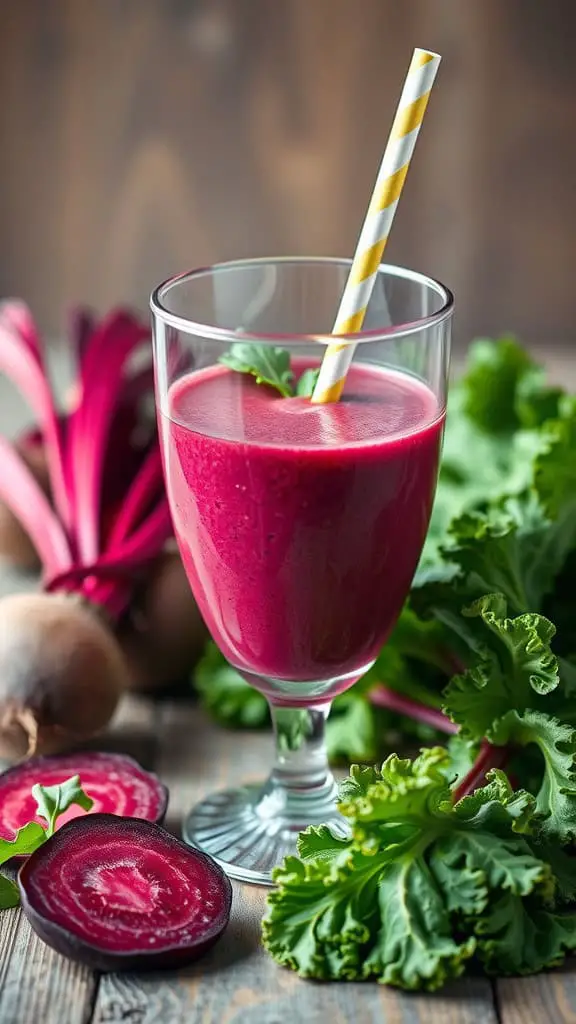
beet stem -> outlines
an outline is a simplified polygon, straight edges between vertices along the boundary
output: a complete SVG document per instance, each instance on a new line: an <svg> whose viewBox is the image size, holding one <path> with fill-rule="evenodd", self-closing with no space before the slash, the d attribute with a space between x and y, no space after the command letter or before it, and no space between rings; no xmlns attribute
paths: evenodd
<svg viewBox="0 0 576 1024"><path fill-rule="evenodd" d="M2 472L0 476L0 496L20 522L34 543L40 556L46 573L52 575L66 571L72 564L72 556L68 540L60 522L39 484L26 464L17 451L6 438L0 437L0 461L2 465Z"/></svg>
<svg viewBox="0 0 576 1024"><path fill-rule="evenodd" d="M78 552L83 561L94 562L99 555L100 512L99 502L105 453L111 420L124 384L123 371L127 360L137 346L149 336L149 330L124 311L117 311L110 314L95 330L87 343L81 367L81 396L79 405L70 417L68 455L70 469L69 478L74 480L74 503L76 535Z"/></svg>
<svg viewBox="0 0 576 1024"><path fill-rule="evenodd" d="M112 551L104 553L97 562L98 567L108 570L115 570L121 575L127 574L131 568L139 568L156 557L172 533L172 523L167 500L164 496L156 507L130 537ZM91 602L102 605L114 619L119 617L127 607L131 594L131 585L124 588L119 584L99 583L95 579L82 589Z"/></svg>
<svg viewBox="0 0 576 1024"><path fill-rule="evenodd" d="M129 489L112 529L107 551L112 552L126 540L132 530L138 525L151 501L162 492L163 485L162 464L159 445L157 443L148 454L133 481Z"/></svg>
<svg viewBox="0 0 576 1024"><path fill-rule="evenodd" d="M454 791L453 798L455 802L470 794L483 783L487 774L491 769L504 767L509 756L509 751L507 747L497 747L491 744L487 740L483 740L477 757L470 770Z"/></svg>
<svg viewBox="0 0 576 1024"><path fill-rule="evenodd" d="M369 702L376 706L386 708L432 727L447 734L454 734L458 732L458 726L439 710L430 707L405 695L391 689L384 684L379 684L368 693Z"/></svg>
<svg viewBox="0 0 576 1024"><path fill-rule="evenodd" d="M0 314L0 367L12 381L29 403L35 414L44 438L50 478L56 508L66 529L70 531L72 523L72 512L71 497L67 489L64 468L63 443L60 425L57 418L52 394L38 347L30 345L22 335L16 331L7 313L6 303Z"/></svg>

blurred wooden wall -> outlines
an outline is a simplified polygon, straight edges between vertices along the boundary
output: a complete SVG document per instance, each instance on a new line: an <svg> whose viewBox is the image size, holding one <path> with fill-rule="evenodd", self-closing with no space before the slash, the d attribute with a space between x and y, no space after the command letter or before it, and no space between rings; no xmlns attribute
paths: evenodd
<svg viewBox="0 0 576 1024"><path fill-rule="evenodd" d="M576 85L575 0L261 0L0 0L0 295L17 294L28 299L45 331L58 332L68 302L85 299L102 309L121 299L145 309L150 286L173 271L232 256L300 252L346 254L352 251L413 45L438 49L444 59L390 245L389 257L442 277L457 293L459 339L511 327L529 340L571 343L576 331Z"/></svg>

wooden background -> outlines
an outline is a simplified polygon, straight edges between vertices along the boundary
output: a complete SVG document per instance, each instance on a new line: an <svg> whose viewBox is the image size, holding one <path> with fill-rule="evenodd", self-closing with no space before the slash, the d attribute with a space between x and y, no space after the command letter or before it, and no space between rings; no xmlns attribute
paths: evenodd
<svg viewBox="0 0 576 1024"><path fill-rule="evenodd" d="M530 343L571 344L576 316L575 258L576 192L576 4L569 0L264 0L0 0L0 295L17 294L30 302L45 332L58 333L70 301L87 300L102 309L121 299L145 309L151 286L169 273L200 263L237 256L294 252L351 253L413 45L435 48L445 57L389 249L389 257L442 277L458 294L457 336L462 344L474 334L512 328Z"/></svg>

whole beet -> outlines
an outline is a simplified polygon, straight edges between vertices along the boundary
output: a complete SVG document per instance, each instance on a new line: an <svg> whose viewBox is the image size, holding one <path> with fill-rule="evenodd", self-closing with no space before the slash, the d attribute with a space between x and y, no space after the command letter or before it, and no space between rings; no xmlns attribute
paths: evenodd
<svg viewBox="0 0 576 1024"><path fill-rule="evenodd" d="M109 722L126 682L126 664L114 636L97 614L73 596L41 594L15 594L0 601L0 757L12 761L33 754L52 753L66 748L97 733Z"/></svg>

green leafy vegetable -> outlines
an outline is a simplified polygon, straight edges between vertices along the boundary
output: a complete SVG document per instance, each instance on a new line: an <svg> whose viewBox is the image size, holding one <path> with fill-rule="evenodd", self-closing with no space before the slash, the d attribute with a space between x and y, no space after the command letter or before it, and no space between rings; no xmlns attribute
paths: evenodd
<svg viewBox="0 0 576 1024"><path fill-rule="evenodd" d="M544 509L551 520L566 518L576 508L576 469L574 455L576 448L576 398L566 398L562 405L562 415L548 424L544 437L544 447L535 460L534 485Z"/></svg>
<svg viewBox="0 0 576 1024"><path fill-rule="evenodd" d="M340 810L350 824L351 836L346 840L335 839L326 827L307 829L299 839L299 857L289 857L274 876L278 887L268 897L269 910L263 924L263 942L274 959L305 977L345 980L371 978L407 989L435 989L462 973L473 956L491 973L527 973L558 963L567 951L576 947L576 915L560 911L558 886L551 866L532 833L536 802L527 792L514 793L502 772L494 772L486 786L455 804L446 777L450 757L445 751L435 748L424 751L413 762L390 756L380 770L354 767L341 792ZM576 866L563 865L567 888L576 884ZM521 928L525 928L528 942L518 941Z"/></svg>
<svg viewBox="0 0 576 1024"><path fill-rule="evenodd" d="M429 531L421 564L421 571L441 560L439 549L446 544L448 527L453 520L464 512L481 509L486 503L523 492L532 482L534 459L546 444L545 421L560 414L561 390L548 387L544 372L512 338L506 336L495 342L484 340L476 342L470 347L466 371L462 378L450 388L447 419L439 483Z"/></svg>
<svg viewBox="0 0 576 1024"><path fill-rule="evenodd" d="M266 345L251 344L237 342L218 360L232 370L253 376L258 384L264 384L276 389L284 397L289 397L293 395L292 383L293 373L290 367L290 354L287 350Z"/></svg>
<svg viewBox="0 0 576 1024"><path fill-rule="evenodd" d="M232 728L244 727L251 728L259 728L269 723L270 719L268 705L264 696L248 684L240 675L224 658L214 643L208 643L203 656L196 667L195 674L195 684L205 706L217 721Z"/></svg>
<svg viewBox="0 0 576 1024"><path fill-rule="evenodd" d="M562 393L560 389L548 387L544 370L535 364L527 353L512 336L502 336L497 344L487 339L480 339L473 343L468 354L468 370L461 383L465 415L477 426L489 435L509 435L522 428L540 427L546 420L557 417Z"/></svg>
<svg viewBox="0 0 576 1024"><path fill-rule="evenodd" d="M553 625L541 615L524 614L511 619L506 617L506 603L502 595L489 595L463 611L463 618L479 623L478 629L468 633L478 655L471 668L461 675L453 677L445 693L446 710L468 736L491 739L491 726L512 710L522 711L534 705L540 697L548 694L558 686L559 680L557 660L549 646L555 631Z"/></svg>
<svg viewBox="0 0 576 1024"><path fill-rule="evenodd" d="M15 857L30 855L54 833L58 817L74 804L88 811L93 805L92 799L82 790L79 776L75 776L58 785L47 787L37 784L32 787L32 793L37 803L38 816L43 817L47 824L45 828L36 821L31 821L18 830L13 840L0 839L0 866ZM9 879L0 874L0 909L5 909L19 905L19 895L17 886Z"/></svg>

